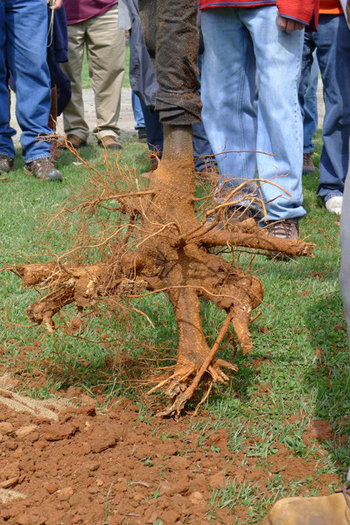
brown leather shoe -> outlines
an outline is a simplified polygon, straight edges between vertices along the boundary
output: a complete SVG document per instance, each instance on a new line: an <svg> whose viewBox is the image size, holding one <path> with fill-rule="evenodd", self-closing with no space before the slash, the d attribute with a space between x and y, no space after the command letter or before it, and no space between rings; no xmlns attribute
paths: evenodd
<svg viewBox="0 0 350 525"><path fill-rule="evenodd" d="M44 157L35 160L31 162L25 164L24 170L29 173L33 174L38 179L52 181L62 181L62 176L61 172L54 167L49 157Z"/></svg>
<svg viewBox="0 0 350 525"><path fill-rule="evenodd" d="M113 150L118 150L122 149L122 145L120 143L114 135L106 135L108 136L101 137L98 143L101 148Z"/></svg>
<svg viewBox="0 0 350 525"><path fill-rule="evenodd" d="M221 216L219 220L216 213L210 214L207 218L205 225L205 227L217 230L226 230L230 231L231 228L238 224L248 220L248 219L252 219L255 221L251 224L258 224L262 216L261 210L253 206L246 207L242 206L237 206L231 205L221 211Z"/></svg>
<svg viewBox="0 0 350 525"><path fill-rule="evenodd" d="M75 148L73 149L77 149L79 148L87 145L86 141L85 141L78 136L74 134L68 134L66 138L67 141L69 146Z"/></svg>
<svg viewBox="0 0 350 525"><path fill-rule="evenodd" d="M0 154L0 173L8 173L12 168L14 164L14 159L11 158L2 154Z"/></svg>
<svg viewBox="0 0 350 525"><path fill-rule="evenodd" d="M309 153L305 153L307 154L303 154L303 168L302 173L305 174L314 173L316 169L313 163L311 154Z"/></svg>
<svg viewBox="0 0 350 525"><path fill-rule="evenodd" d="M276 237L286 239L294 240L298 240L299 236L299 221L295 217L290 219L281 220L273 221L268 221L266 228L268 232L268 237Z"/></svg>

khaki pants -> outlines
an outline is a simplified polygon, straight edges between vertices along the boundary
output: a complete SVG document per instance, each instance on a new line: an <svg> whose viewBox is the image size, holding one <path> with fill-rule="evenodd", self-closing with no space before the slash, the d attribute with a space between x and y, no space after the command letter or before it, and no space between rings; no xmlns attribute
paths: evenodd
<svg viewBox="0 0 350 525"><path fill-rule="evenodd" d="M99 138L109 135L118 136L119 132L118 123L121 99L121 92L125 68L125 31L118 29L118 8L115 4L105 13L85 21L68 26L68 63L61 64L62 71L67 75L71 82L72 96L64 111L63 119L64 125L64 130L67 135L71 133L86 141L89 135L89 129L84 117L84 109L81 77L83 60L84 48L86 48L90 78L95 97L96 125L93 132Z"/></svg>

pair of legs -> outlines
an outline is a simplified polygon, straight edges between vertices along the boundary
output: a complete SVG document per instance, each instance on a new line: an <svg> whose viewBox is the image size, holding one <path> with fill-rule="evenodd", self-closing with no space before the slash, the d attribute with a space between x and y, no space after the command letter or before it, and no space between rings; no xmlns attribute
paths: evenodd
<svg viewBox="0 0 350 525"><path fill-rule="evenodd" d="M84 51L86 49L91 82L95 97L95 104L97 121L93 131L99 139L109 136L118 137L119 133L118 123L120 110L121 92L125 67L125 31L118 29L118 8L115 4L105 13L82 22L68 26L68 62L61 65L63 71L71 81L72 96L64 111L64 129L66 134L73 134L85 142L89 135L89 127L85 120L81 77Z"/></svg>
<svg viewBox="0 0 350 525"><path fill-rule="evenodd" d="M37 137L53 133L48 126L51 98L50 74L47 62L47 4L41 0L33 0L26 2L19 0L5 0L0 3L0 154L12 159L16 156L12 138L16 132L9 124L9 96L7 84L7 62L15 81L16 87L16 116L22 131L21 140L23 157L26 163L50 156L50 144L46 142L39 142Z"/></svg>
<svg viewBox="0 0 350 525"><path fill-rule="evenodd" d="M319 18L319 24L316 32L305 35L304 58L301 87L301 100L304 94L305 77L308 77L312 62L312 55L315 48L323 83L323 90L325 102L325 114L323 126L323 146L320 161L320 179L317 194L325 204L331 197L343 197L344 185L348 166L349 154L349 148L348 139L350 135L350 87L345 73L348 69L350 57L350 33L343 15L327 15L321 14Z"/></svg>
<svg viewBox="0 0 350 525"><path fill-rule="evenodd" d="M202 118L212 148L216 156L220 171L221 184L232 186L242 183L242 179L253 180L259 175L260 179L273 182L260 184L260 189L266 208L268 221L298 219L305 215L301 183L303 147L302 138L302 120L298 97L298 89L302 59L303 31L298 31L288 34L279 29L277 23L278 12L276 5L257 8L221 8L209 9L202 12L202 29L204 40L204 53L202 75Z"/></svg>

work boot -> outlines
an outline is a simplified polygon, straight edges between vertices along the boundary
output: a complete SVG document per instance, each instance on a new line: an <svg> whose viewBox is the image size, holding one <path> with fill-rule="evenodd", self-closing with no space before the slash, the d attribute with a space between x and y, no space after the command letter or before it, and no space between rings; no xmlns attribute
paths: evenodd
<svg viewBox="0 0 350 525"><path fill-rule="evenodd" d="M67 144L65 143L63 143L62 147L67 148L67 145L75 149L79 149L79 148L87 145L86 141L82 139L78 136L74 134L69 134L66 136L66 140Z"/></svg>
<svg viewBox="0 0 350 525"><path fill-rule="evenodd" d="M146 129L145 127L141 127L137 129L138 136L139 140L143 142L147 142L147 134Z"/></svg>
<svg viewBox="0 0 350 525"><path fill-rule="evenodd" d="M330 496L314 497L307 498L297 497L282 499L275 504L263 521L261 525L350 525L350 502L349 485L343 488L344 492L336 493Z"/></svg>
<svg viewBox="0 0 350 525"><path fill-rule="evenodd" d="M226 207L223 211L222 209L220 219L214 227L215 230L230 230L230 227L234 226L238 223L244 222L249 219L253 219L257 223L261 220L262 216L260 209L254 206L245 207L243 206L232 206L234 205ZM208 228L213 226L213 224L217 222L217 213L208 215L205 225Z"/></svg>
<svg viewBox="0 0 350 525"><path fill-rule="evenodd" d="M8 173L13 167L14 163L14 159L11 158L2 154L0 154L0 173Z"/></svg>
<svg viewBox="0 0 350 525"><path fill-rule="evenodd" d="M303 154L303 168L302 173L305 174L314 173L316 169L313 163L311 154L310 153L307 153Z"/></svg>
<svg viewBox="0 0 350 525"><path fill-rule="evenodd" d="M294 240L298 240L299 236L299 222L297 218L293 218L289 219L273 221L268 221L266 228L268 232L268 237L276 237L286 239Z"/></svg>
<svg viewBox="0 0 350 525"><path fill-rule="evenodd" d="M101 148L112 150L118 150L122 149L122 145L120 143L114 135L110 135L102 137L101 137L98 143Z"/></svg>
<svg viewBox="0 0 350 525"><path fill-rule="evenodd" d="M54 167L49 157L43 157L30 162L25 164L24 170L29 173L32 173L38 179L52 181L62 181L62 176L61 172Z"/></svg>

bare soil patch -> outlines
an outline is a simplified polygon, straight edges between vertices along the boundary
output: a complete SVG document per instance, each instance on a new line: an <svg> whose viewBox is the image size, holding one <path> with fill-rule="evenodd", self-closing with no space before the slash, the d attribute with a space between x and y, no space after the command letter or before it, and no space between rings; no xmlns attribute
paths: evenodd
<svg viewBox="0 0 350 525"><path fill-rule="evenodd" d="M234 482L253 482L261 496L269 496L268 485L274 475L279 474L287 481L312 476L323 494L328 493L327 482L338 482L337 475L320 475L317 468L318 454L312 460L294 456L291 451L281 444L277 446L277 452L267 457L263 469L256 458L248 458L241 452L235 456L228 446L229 432L223 428L204 434L199 430L201 421L214 422L208 412L202 412L201 417L185 417L177 421L142 417L137 406L124 397L105 414L97 413L92 399L78 399L79 406L65 406L66 400L55 402L36 401L3 389L0 393L0 523L15 525L132 524L232 523L235 516L244 523L249 513L249 507L237 506L232 510L215 508L215 515L209 501L213 492L222 490ZM10 400L22 405L21 411L9 405ZM314 438L309 431L308 439ZM315 432L315 440L320 435Z"/></svg>

